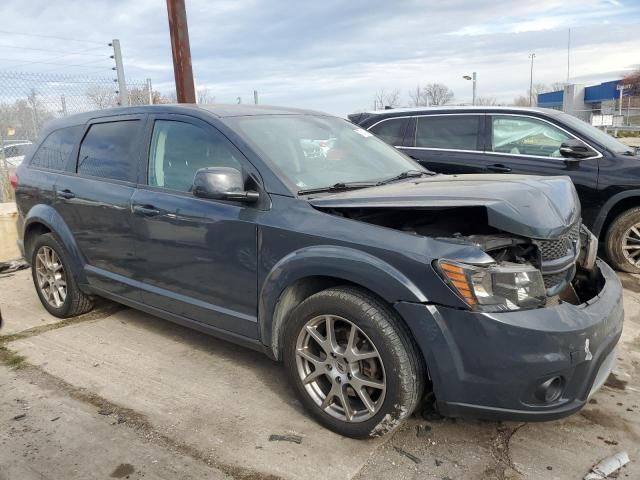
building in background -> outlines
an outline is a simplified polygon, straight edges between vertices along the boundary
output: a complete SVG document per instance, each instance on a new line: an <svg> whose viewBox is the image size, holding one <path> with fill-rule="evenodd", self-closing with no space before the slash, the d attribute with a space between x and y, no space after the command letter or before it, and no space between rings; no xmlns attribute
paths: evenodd
<svg viewBox="0 0 640 480"><path fill-rule="evenodd" d="M640 97L630 95L630 89L625 87L623 79L607 81L597 85L586 86L582 84L569 84L562 90L538 94L537 103L538 107L557 109L573 115L596 126L603 127L611 127L640 126Z"/></svg>

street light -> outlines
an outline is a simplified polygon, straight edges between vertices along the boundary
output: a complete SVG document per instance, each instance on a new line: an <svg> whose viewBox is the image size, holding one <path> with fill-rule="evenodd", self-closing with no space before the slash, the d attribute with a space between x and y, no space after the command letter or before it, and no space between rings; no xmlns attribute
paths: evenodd
<svg viewBox="0 0 640 480"><path fill-rule="evenodd" d="M466 75L463 76L463 79L468 80L472 80L473 82L473 90L472 101L472 105L475 105L476 101L476 89L477 77L476 72L472 72L472 76Z"/></svg>
<svg viewBox="0 0 640 480"><path fill-rule="evenodd" d="M529 105L531 108L532 104L533 89L532 91L533 84L533 66L535 55L536 57L535 53L531 53L530 52L529 57L531 60L530 75L530 79L529 100Z"/></svg>

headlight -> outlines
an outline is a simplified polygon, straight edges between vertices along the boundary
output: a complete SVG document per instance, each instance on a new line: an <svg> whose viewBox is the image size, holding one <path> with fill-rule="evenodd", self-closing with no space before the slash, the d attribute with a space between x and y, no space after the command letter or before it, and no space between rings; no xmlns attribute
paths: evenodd
<svg viewBox="0 0 640 480"><path fill-rule="evenodd" d="M447 282L454 290L472 309L490 312L495 312L537 308L543 306L546 300L545 288L541 272L534 267L526 265L506 263L499 265L493 264L485 267L471 265L449 260L439 260L438 265L441 274Z"/></svg>

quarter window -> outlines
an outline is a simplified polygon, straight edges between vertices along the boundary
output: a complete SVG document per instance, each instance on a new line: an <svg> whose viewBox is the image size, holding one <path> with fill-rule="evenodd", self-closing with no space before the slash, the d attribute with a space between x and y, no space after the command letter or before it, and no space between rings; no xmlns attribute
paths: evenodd
<svg viewBox="0 0 640 480"><path fill-rule="evenodd" d="M78 174L99 177L109 179L134 182L136 178L136 162L134 150L141 133L141 122L137 120L127 120L93 124L85 136L80 147L77 170Z"/></svg>
<svg viewBox="0 0 640 480"><path fill-rule="evenodd" d="M235 149L229 141L215 129L205 129L192 124L178 121L162 120L156 120L154 126L149 157L148 184L185 192L190 191L196 171L203 168L214 167L231 167L241 170L241 164Z"/></svg>
<svg viewBox="0 0 640 480"><path fill-rule="evenodd" d="M74 148L80 134L81 126L77 126L59 129L53 132L44 140L33 156L30 165L38 167L61 171L64 170L68 159Z"/></svg>
<svg viewBox="0 0 640 480"><path fill-rule="evenodd" d="M416 131L416 147L461 150L480 150L480 125L481 115L462 116L458 115L444 115L442 116L432 116L418 117Z"/></svg>
<svg viewBox="0 0 640 480"><path fill-rule="evenodd" d="M409 120L408 118L395 118L393 119L385 120L370 128L370 131L373 133L386 143L396 146L402 145L403 140L406 127Z"/></svg>
<svg viewBox="0 0 640 480"><path fill-rule="evenodd" d="M562 143L571 138L568 134L556 127L546 122L529 117L507 116L493 116L492 121L492 151L502 153L548 157L562 157L559 149Z"/></svg>

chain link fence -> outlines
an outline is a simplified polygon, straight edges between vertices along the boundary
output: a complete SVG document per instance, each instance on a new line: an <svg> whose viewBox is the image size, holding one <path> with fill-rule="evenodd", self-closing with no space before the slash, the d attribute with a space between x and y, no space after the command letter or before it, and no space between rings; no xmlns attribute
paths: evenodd
<svg viewBox="0 0 640 480"><path fill-rule="evenodd" d="M109 108L119 105L118 84L111 78L89 77L38 73L0 72L0 202L12 201L13 191L9 183L9 179L22 159L25 151L36 138L42 126L49 120L81 112ZM130 105L140 105L160 102L158 93L153 91L150 80L143 82L127 82L127 94Z"/></svg>

